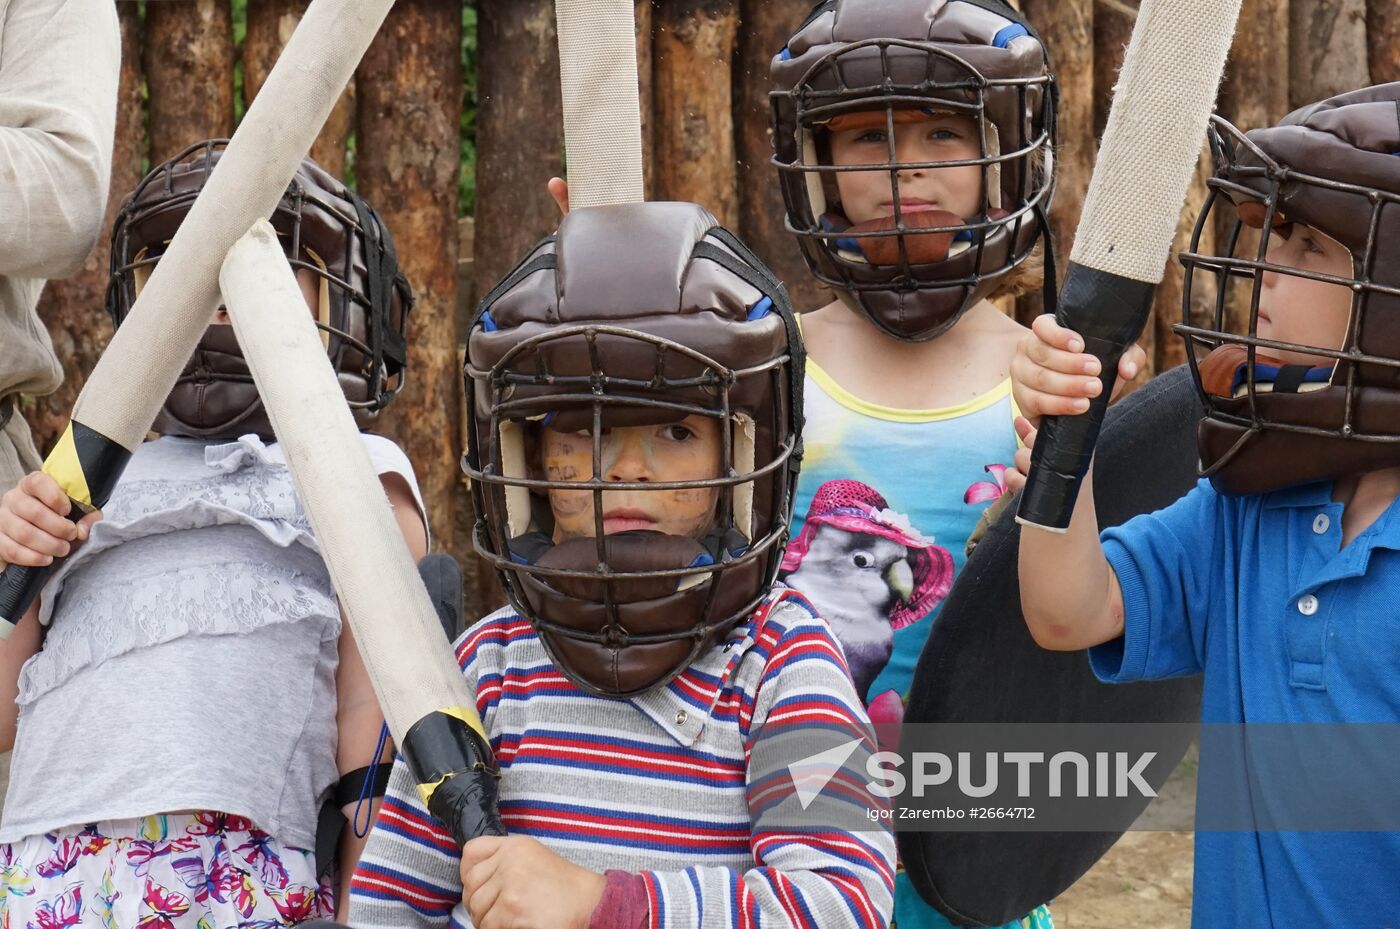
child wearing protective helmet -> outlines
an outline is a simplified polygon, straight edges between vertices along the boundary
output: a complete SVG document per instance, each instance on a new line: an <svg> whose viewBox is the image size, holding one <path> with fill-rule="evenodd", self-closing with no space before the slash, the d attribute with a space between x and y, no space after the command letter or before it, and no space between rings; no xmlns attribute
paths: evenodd
<svg viewBox="0 0 1400 929"><path fill-rule="evenodd" d="M1049 239L1045 217L1053 187L1055 87L1044 49L1031 26L1011 6L992 0L827 0L817 5L774 58L770 67L774 156L788 224L814 277L834 290L835 300L800 317L808 358L805 388L806 456L782 578L811 598L843 646L860 694L875 722L894 727L901 722L919 656L980 521L990 518L1017 446L1008 365L1025 330L989 301L1035 287L1048 265L1035 246ZM900 871L896 885L895 920L902 929L948 926ZM1047 927L1050 915L1042 906L1020 924Z"/></svg>
<svg viewBox="0 0 1400 929"><path fill-rule="evenodd" d="M387 773L381 712L268 418L225 314L219 310L161 410L157 438L138 447L104 510L70 523L70 500L49 475L32 471L0 501L0 561L40 566L67 557L0 651L0 747L15 748L0 833L0 922L7 926L158 925L173 929L281 926L335 913L334 864L348 876ZM272 218L356 418L364 428L393 397L403 377L411 293L397 266L388 229L360 198L310 160L303 162ZM127 199L114 224L108 309L118 327L225 150L223 142L204 142L154 169ZM393 441L365 433L364 442L415 557L426 549L425 518L411 464ZM358 810L363 821L358 838L342 826Z"/></svg>
<svg viewBox="0 0 1400 929"><path fill-rule="evenodd" d="M1232 230L1216 253L1200 253L1197 241L1181 256L1189 274L1182 334L1205 413L1197 434L1204 479L1178 503L1098 535L1091 475L1081 491L1068 534L1023 530L1019 557L1023 609L1032 635L1047 649L1087 649L1096 674L1110 683L1203 673L1202 717L1204 726L1198 792L1193 925L1385 925L1400 911L1400 823L1395 814L1391 727L1355 725L1400 721L1400 631L1393 604L1400 587L1400 433L1395 407L1400 357L1400 154L1400 83L1355 90L1296 110L1274 127L1242 132L1217 118L1210 131L1217 164L1199 231L1224 213ZM1039 416L1081 413L1092 361L1074 332L1040 319L1012 365L1028 448L1016 458L1025 471ZM1192 323L1192 290L1202 284L1219 288L1212 321ZM1232 325L1227 299L1242 297L1249 317Z"/></svg>
<svg viewBox="0 0 1400 929"><path fill-rule="evenodd" d="M467 341L469 444L465 461L477 505L476 548L497 570L511 605L474 624L456 645L501 769L500 809L509 837L476 839L460 850L428 815L406 767L397 770L354 882L352 920L357 927L513 926L540 929L699 925L719 917L758 926L885 927L889 920L894 852L892 837L863 773L874 739L829 629L802 598L774 585L789 522L800 447L801 350L784 290L761 263L701 207L685 203L646 203L575 211L483 301ZM848 755L808 790L788 766L837 746Z"/></svg>

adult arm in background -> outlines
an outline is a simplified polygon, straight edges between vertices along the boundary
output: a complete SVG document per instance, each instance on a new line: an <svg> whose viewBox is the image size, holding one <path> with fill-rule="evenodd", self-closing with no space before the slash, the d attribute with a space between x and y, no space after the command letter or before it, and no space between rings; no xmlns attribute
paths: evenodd
<svg viewBox="0 0 1400 929"><path fill-rule="evenodd" d="M109 187L121 50L119 25L113 0L0 0L0 212L0 276L57 279L75 273L91 250L101 230Z"/></svg>

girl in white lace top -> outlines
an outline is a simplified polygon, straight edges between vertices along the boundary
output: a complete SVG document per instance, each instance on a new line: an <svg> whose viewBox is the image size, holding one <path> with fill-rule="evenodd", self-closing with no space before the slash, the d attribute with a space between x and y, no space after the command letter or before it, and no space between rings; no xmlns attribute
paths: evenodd
<svg viewBox="0 0 1400 929"><path fill-rule="evenodd" d="M37 566L67 557L0 652L0 750L14 746L10 788L0 824L0 925L263 929L334 914L333 888L315 853L321 804L344 796L345 776L364 784L341 809L367 829L378 766L392 757L380 738L382 716L281 452L220 310L162 411L162 437L138 447L103 513L68 522L69 501L50 476L34 471L0 501L0 562ZM392 398L404 363L403 328L412 297L397 269L387 231L364 203L308 161L274 217L352 405L363 420ZM130 197L114 228L112 313L119 326L161 250L222 149L207 143L156 169ZM423 507L409 460L388 438L362 436L412 553L420 558L427 545ZM364 841L343 830L339 865L348 874Z"/></svg>

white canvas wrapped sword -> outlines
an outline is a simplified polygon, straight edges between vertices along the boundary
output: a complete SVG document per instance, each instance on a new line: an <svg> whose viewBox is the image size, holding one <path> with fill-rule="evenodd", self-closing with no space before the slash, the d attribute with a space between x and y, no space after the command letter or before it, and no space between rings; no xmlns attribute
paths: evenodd
<svg viewBox="0 0 1400 929"><path fill-rule="evenodd" d="M449 650L443 648L437 617L398 532L314 325L272 227L260 221L229 252L219 278L226 307L331 572L337 593L352 625L390 729L412 769L428 809L451 828L458 841L503 832L496 806L496 769L469 690ZM580 207L642 199L642 169L632 0L558 0L557 9L566 128L571 170Z"/></svg>
<svg viewBox="0 0 1400 929"><path fill-rule="evenodd" d="M1081 334L1087 350L1100 359L1104 387L1084 415L1043 419L1016 519L1020 522L1061 533L1067 529L1082 478L1087 471L1122 352L1140 335L1150 310L1155 287L1162 277L1190 180L1197 162L1238 18L1241 0L1143 0L1127 51L1077 230L1057 310L1057 322Z"/></svg>

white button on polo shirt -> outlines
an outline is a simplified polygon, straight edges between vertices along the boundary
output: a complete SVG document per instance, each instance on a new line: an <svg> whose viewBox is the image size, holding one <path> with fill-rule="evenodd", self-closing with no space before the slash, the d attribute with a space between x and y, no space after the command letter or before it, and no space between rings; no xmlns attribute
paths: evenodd
<svg viewBox="0 0 1400 929"><path fill-rule="evenodd" d="M1330 525L1330 518L1324 513L1319 513L1314 520L1312 526L1314 532L1320 535L1326 533Z"/></svg>
<svg viewBox="0 0 1400 929"><path fill-rule="evenodd" d="M1300 613L1307 616L1314 615L1317 611L1319 604L1318 599L1313 595L1309 594L1302 597L1297 601L1297 607Z"/></svg>

